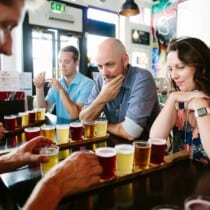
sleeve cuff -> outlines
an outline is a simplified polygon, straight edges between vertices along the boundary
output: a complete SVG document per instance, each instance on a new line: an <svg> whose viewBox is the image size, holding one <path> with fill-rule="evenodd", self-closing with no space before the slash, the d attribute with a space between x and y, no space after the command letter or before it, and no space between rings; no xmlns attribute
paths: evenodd
<svg viewBox="0 0 210 210"><path fill-rule="evenodd" d="M125 120L122 125L124 129L129 135L135 137L133 138L138 138L140 136L144 129L129 118L127 117L125 117Z"/></svg>

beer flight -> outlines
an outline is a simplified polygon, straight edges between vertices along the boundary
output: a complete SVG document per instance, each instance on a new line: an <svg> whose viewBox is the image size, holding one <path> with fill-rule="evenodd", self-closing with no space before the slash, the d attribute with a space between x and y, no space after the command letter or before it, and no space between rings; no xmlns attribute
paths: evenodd
<svg viewBox="0 0 210 210"><path fill-rule="evenodd" d="M131 173L135 171L144 170L150 167L150 165L158 165L163 163L166 150L167 147L165 139L154 138L147 141L142 141L138 140L133 142L133 144L119 144L114 147L106 147L96 148L95 154L97 155L101 164L103 168L103 172L101 178L104 180L112 179L118 176L123 176Z"/></svg>

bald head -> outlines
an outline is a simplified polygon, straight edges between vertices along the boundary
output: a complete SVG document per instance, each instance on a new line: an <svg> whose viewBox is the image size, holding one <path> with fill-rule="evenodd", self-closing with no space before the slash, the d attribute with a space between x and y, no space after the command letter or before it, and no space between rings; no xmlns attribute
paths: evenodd
<svg viewBox="0 0 210 210"><path fill-rule="evenodd" d="M120 56L127 53L125 48L121 41L119 39L113 38L109 38L105 40L99 45L98 52L103 51L107 51L109 53L115 54L119 56Z"/></svg>
<svg viewBox="0 0 210 210"><path fill-rule="evenodd" d="M117 76L121 74L125 75L127 71L128 67L129 58L125 48L121 41L118 39L112 38L108 38L101 43L98 48L98 52L96 57L96 61L99 69L102 75L105 80L109 81Z"/></svg>

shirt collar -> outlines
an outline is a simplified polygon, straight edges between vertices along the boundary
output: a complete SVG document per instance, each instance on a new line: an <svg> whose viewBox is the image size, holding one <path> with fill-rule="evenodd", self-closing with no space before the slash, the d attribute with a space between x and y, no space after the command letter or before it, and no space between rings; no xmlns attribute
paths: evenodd
<svg viewBox="0 0 210 210"><path fill-rule="evenodd" d="M130 89L130 85L132 80L132 67L129 63L128 66L127 76L126 74L125 80L123 84L123 87L126 89Z"/></svg>

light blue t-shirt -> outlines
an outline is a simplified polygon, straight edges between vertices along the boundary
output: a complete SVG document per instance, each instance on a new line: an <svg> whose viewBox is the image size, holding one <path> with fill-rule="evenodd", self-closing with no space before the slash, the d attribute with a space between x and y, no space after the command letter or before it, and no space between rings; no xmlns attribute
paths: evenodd
<svg viewBox="0 0 210 210"><path fill-rule="evenodd" d="M85 104L92 89L94 84L93 80L92 80L78 72L77 73L74 78L69 87L66 86L65 82L63 77L59 79L59 81L61 85L67 93L72 101L75 103L78 103ZM56 106L57 123L60 124L64 124L69 123L73 120L72 119L70 115L64 107L64 106L61 100L59 92L53 87L51 88L50 88L46 97L45 96L45 100L52 104L55 104Z"/></svg>

